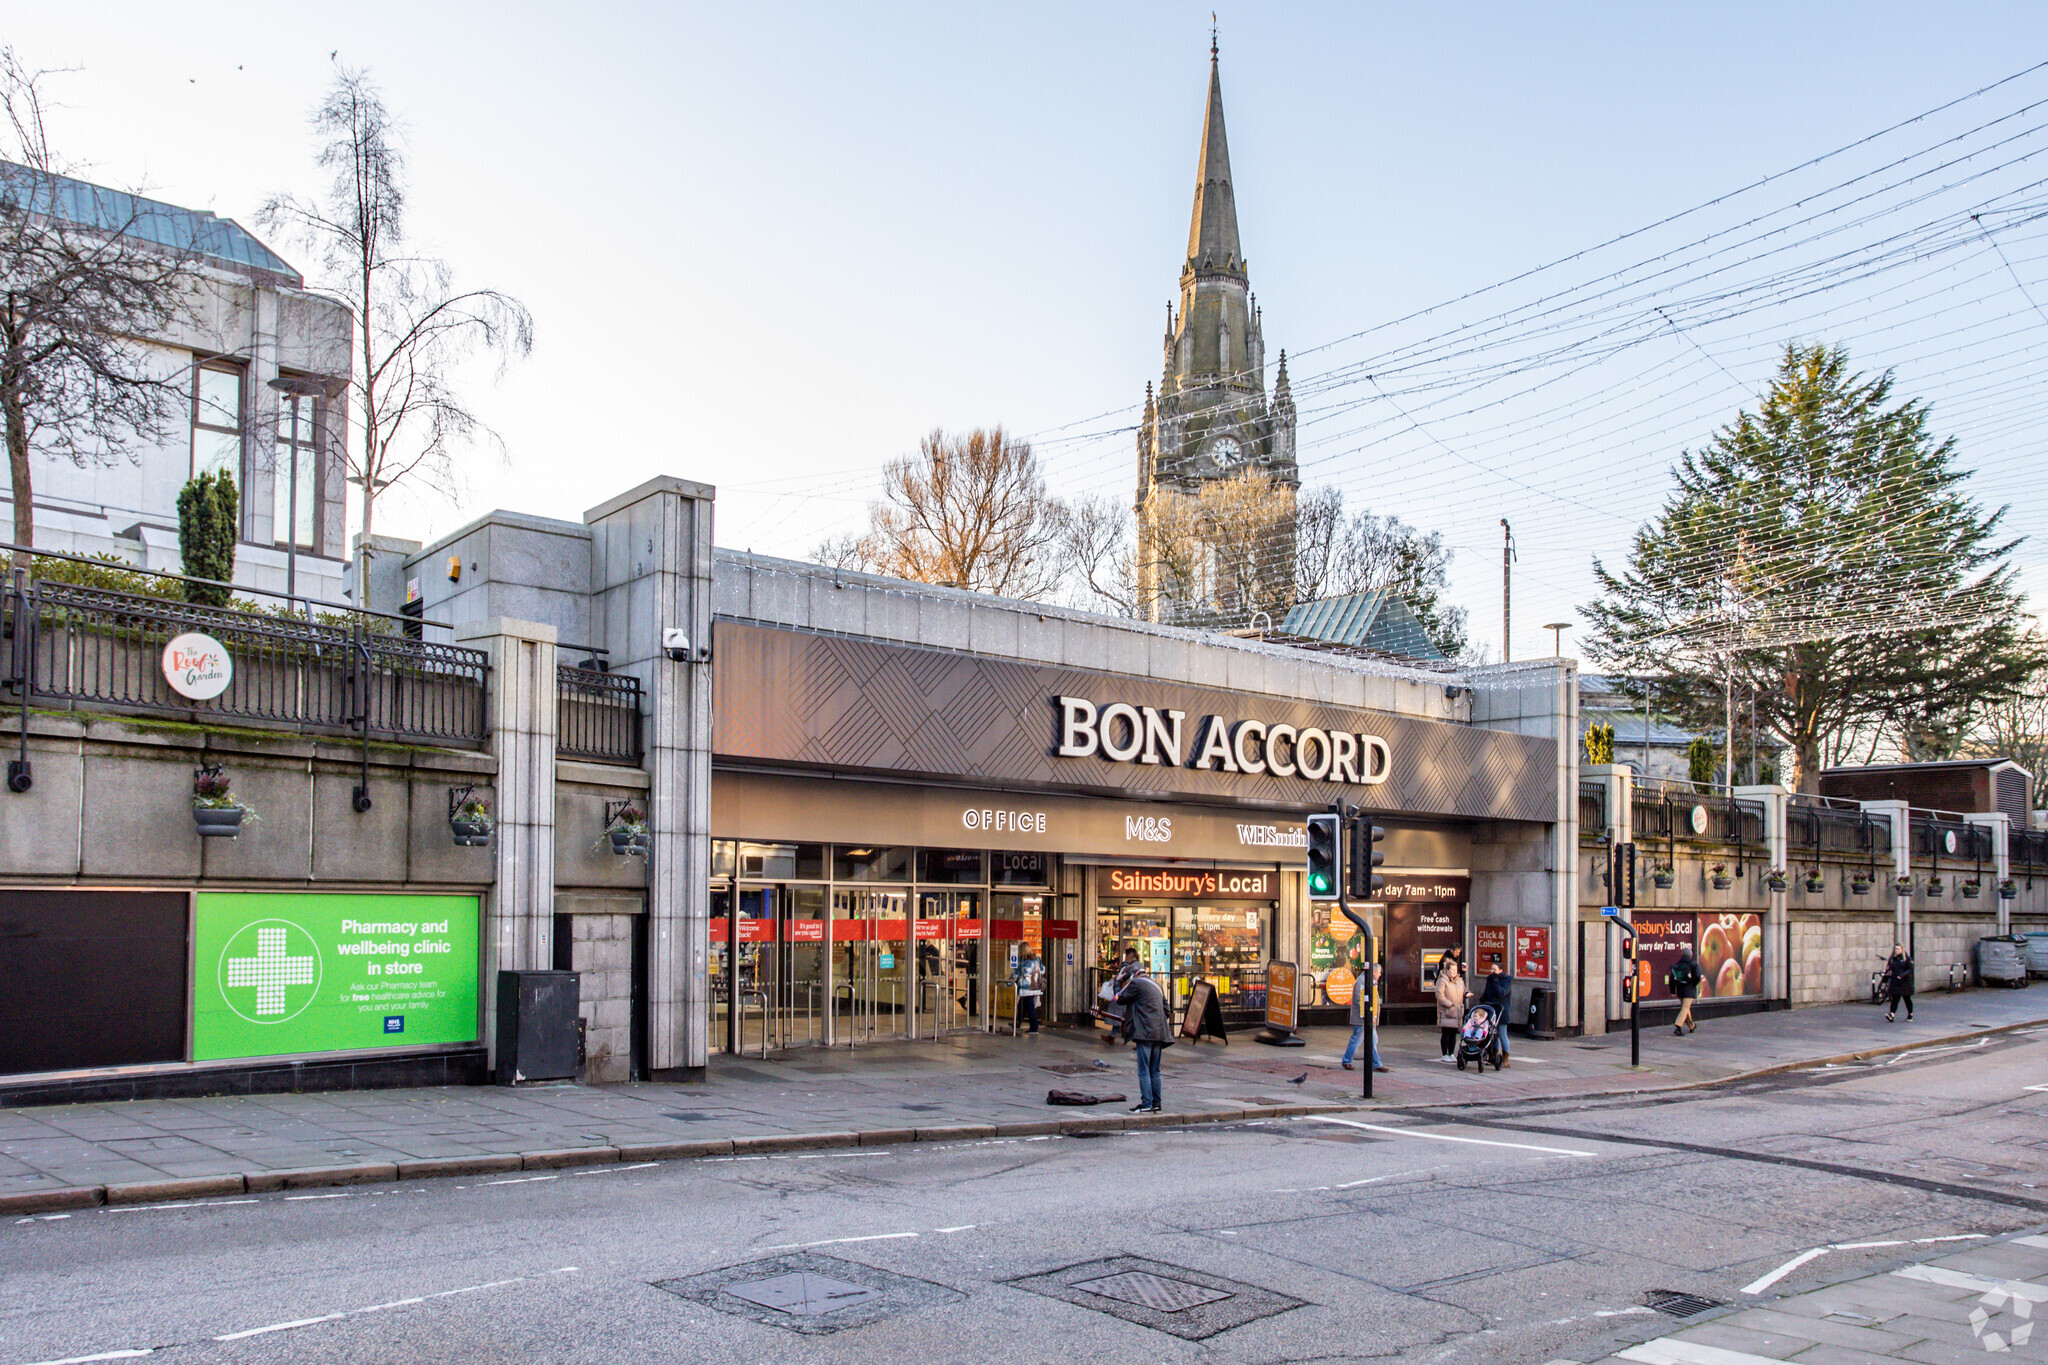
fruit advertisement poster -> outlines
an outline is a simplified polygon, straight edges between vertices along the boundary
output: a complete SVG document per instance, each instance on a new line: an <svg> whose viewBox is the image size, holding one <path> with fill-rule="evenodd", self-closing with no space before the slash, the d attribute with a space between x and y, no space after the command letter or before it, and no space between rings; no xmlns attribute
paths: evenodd
<svg viewBox="0 0 2048 1365"><path fill-rule="evenodd" d="M1645 1002L1673 999L1668 984L1668 973L1679 958L1682 950L1695 947L1699 916L1690 912L1638 912L1633 919L1638 941L1637 950L1639 999Z"/></svg>
<svg viewBox="0 0 2048 1365"><path fill-rule="evenodd" d="M1701 998L1762 995L1763 967L1761 916L1753 913L1701 914L1697 957L1702 973Z"/></svg>

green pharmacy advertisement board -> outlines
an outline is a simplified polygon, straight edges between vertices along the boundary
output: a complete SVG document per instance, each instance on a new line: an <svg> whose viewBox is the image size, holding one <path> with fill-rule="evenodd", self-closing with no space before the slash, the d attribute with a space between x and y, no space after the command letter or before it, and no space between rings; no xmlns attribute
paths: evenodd
<svg viewBox="0 0 2048 1365"><path fill-rule="evenodd" d="M193 1060L209 1060L469 1042L478 1040L478 899L472 896L201 892L194 897Z"/></svg>

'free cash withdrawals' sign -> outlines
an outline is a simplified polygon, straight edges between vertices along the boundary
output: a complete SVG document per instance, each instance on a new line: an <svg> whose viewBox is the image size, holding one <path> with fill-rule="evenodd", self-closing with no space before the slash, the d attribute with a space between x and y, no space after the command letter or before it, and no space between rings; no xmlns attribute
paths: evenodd
<svg viewBox="0 0 2048 1365"><path fill-rule="evenodd" d="M201 892L194 900L193 1059L202 1060L473 1042L478 1038L478 899L472 896Z"/></svg>

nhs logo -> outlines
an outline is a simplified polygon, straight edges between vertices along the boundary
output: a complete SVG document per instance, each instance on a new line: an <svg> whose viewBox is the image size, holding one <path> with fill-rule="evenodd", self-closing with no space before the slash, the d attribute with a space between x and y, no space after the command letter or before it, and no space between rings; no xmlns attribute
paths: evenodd
<svg viewBox="0 0 2048 1365"><path fill-rule="evenodd" d="M388 1034L399 1034L404 1032L404 1015L384 1016L383 1021L383 1033Z"/></svg>

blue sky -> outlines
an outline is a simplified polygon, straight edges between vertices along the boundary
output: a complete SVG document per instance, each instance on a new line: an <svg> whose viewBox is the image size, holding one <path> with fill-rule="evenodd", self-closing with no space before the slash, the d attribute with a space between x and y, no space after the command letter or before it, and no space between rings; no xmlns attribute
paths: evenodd
<svg viewBox="0 0 2048 1365"><path fill-rule="evenodd" d="M13 14L5 36L32 65L77 68L55 84L59 143L98 178L243 219L274 189L317 190L304 114L327 80L330 50L371 68L408 131L415 239L453 262L462 281L508 289L534 309L539 344L499 385L477 377L475 401L511 444L509 464L479 463L460 502L395 498L379 510L380 530L425 535L493 506L567 517L657 472L718 484L721 543L792 555L859 523L882 464L931 427L997 423L1035 434L1062 490L1127 494L1133 476L1132 409L1159 368L1159 336L1183 251L1206 73L1209 5L359 5L186 11L103 1ZM1309 352L1296 374L1366 359L1370 345L1313 350L1652 222L2048 58L2048 10L2039 5L1774 4L1693 6L1221 6L1224 84L1242 230L1271 351ZM1594 553L1616 558L1666 487L1663 470L1762 381L1777 337L1767 316L1756 325L1672 336L1673 357L1707 354L1674 418L1605 442L1566 423L1540 456L1478 415L1482 402L1400 397L1414 424L1314 427L1303 475L1447 536L1458 547L1453 592L1497 657L1500 516L1518 532L1515 653L1549 652L1541 622L1574 620ZM1980 425L1987 453L1978 496L2015 505L2012 530L2048 530L2048 506L2022 473L2040 446L2023 415ZM1855 342L1910 387L1938 331ZM1656 405L1675 391L1594 373L1561 390L1576 404L1615 399L1619 383ZM2042 551L2022 552L2030 587L2048 591ZM1789 203L1798 179L1735 208ZM2048 92L2039 75L1997 113ZM2015 270L2031 283L2031 253L2015 242Z"/></svg>

